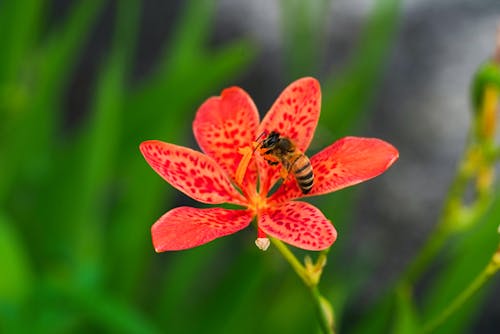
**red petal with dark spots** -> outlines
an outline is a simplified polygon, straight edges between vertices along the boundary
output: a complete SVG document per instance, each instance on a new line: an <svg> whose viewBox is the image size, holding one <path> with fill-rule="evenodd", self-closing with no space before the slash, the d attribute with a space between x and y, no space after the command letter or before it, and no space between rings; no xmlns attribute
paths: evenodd
<svg viewBox="0 0 500 334"><path fill-rule="evenodd" d="M151 228L152 238L154 247L157 252L186 249L198 246L209 242L217 238L232 234L244 228L250 224L253 215L250 211L242 210L230 210L219 208L200 209L189 207L179 207L169 211L160 218Z"/></svg>
<svg viewBox="0 0 500 334"><path fill-rule="evenodd" d="M192 198L204 203L217 204L225 202L239 204L244 204L245 200L232 185L225 171L212 159L200 152L176 145L155 140L141 142L140 149L145 159L152 168L169 183L176 188Z"/></svg>
<svg viewBox="0 0 500 334"><path fill-rule="evenodd" d="M237 150L241 147L251 145L256 138L256 134L259 123L259 115L256 106L250 97L245 91L238 87L233 87L224 90L220 97L213 97L206 100L198 110L193 125L193 131L200 148L226 170L230 176L234 179L237 168L242 156ZM246 180L253 179L253 186L255 189L256 175L256 169L253 164L248 172Z"/></svg>
<svg viewBox="0 0 500 334"><path fill-rule="evenodd" d="M321 92L319 83L315 78L307 77L295 81L285 88L264 118L257 132L258 133L276 131L281 135L289 138L296 146L298 150L305 152L309 146L314 134L319 119L321 104ZM279 176L277 172L280 169L271 167L263 160L259 159L259 170L262 176L261 180L265 192L277 180Z"/></svg>
<svg viewBox="0 0 500 334"><path fill-rule="evenodd" d="M267 210L263 211L259 217L258 225L266 234L279 239L291 245L307 250L312 250L316 251L325 249L331 246L337 237L337 232L329 220L322 214L320 210L308 203L302 202L287 202L282 205L273 207Z"/></svg>
<svg viewBox="0 0 500 334"><path fill-rule="evenodd" d="M382 140L374 138L346 137L337 141L314 156L310 159L313 169L315 177L313 186L307 196L311 196L323 194L335 191L370 179L379 175L385 171L396 161L399 156L398 150L390 144ZM304 196L297 185L296 181L293 178L282 185L270 198L270 202L281 202Z"/></svg>

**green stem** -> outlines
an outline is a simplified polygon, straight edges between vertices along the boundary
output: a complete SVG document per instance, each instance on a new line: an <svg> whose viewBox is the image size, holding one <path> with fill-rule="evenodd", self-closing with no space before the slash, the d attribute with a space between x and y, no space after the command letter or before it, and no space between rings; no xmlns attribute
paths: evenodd
<svg viewBox="0 0 500 334"><path fill-rule="evenodd" d="M297 274L307 286L310 286L311 284L310 280L303 265L301 263L284 243L279 240L274 238L269 238L274 245L280 252L283 256L290 264L294 270Z"/></svg>
<svg viewBox="0 0 500 334"><path fill-rule="evenodd" d="M271 241L283 256L290 264L294 270L304 283L309 289L313 298L320 322L320 326L324 334L334 334L333 325L333 311L327 300L323 297L319 291L317 284L319 280L314 280L306 269L289 248L281 241L274 238L270 238Z"/></svg>
<svg viewBox="0 0 500 334"><path fill-rule="evenodd" d="M466 222L463 213L463 196L467 188L468 183L474 176L477 169L473 161L478 148L473 139L470 133L467 139L466 149L454 178L450 186L443 208L441 215L434 231L430 236L416 257L410 265L402 278L402 283L411 287L418 280L432 261L436 256L449 237L455 232L459 230L462 225L469 224L470 221ZM484 197L476 201L479 202L484 203ZM476 216L480 216L480 213L475 210ZM476 205L473 207L484 207Z"/></svg>
<svg viewBox="0 0 500 334"><path fill-rule="evenodd" d="M431 333L436 329L443 323L455 312L487 282L500 268L500 263L496 262L494 258L499 256L498 251L494 256L490 262L478 276L471 282L469 286L450 303L439 315L424 325L423 328L422 333Z"/></svg>
<svg viewBox="0 0 500 334"><path fill-rule="evenodd" d="M315 286L310 286L310 291L315 303L316 310L320 319L320 324L322 331L326 334L334 334L333 323L333 311L330 304L328 302L321 294L316 284Z"/></svg>

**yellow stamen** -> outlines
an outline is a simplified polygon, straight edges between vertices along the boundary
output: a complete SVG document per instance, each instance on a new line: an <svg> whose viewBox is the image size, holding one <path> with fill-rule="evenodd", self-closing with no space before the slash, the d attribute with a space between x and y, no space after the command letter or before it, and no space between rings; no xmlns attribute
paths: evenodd
<svg viewBox="0 0 500 334"><path fill-rule="evenodd" d="M243 179L253 154L253 151L251 147L247 146L245 147L239 148L238 151L242 156L242 157L237 168L235 175L235 179L238 185L242 185Z"/></svg>

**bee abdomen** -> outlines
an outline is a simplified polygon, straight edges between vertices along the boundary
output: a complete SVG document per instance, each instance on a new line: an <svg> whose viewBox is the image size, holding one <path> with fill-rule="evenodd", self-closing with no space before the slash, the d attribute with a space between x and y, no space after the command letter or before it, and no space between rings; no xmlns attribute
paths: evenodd
<svg viewBox="0 0 500 334"><path fill-rule="evenodd" d="M304 154L295 161L293 171L294 174L299 187L305 195L311 190L314 182L314 176L313 169L309 160Z"/></svg>

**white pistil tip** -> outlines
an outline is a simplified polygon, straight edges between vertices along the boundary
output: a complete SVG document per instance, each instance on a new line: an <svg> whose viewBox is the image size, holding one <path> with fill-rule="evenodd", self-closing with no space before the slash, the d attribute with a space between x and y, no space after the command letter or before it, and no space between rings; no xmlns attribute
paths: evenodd
<svg viewBox="0 0 500 334"><path fill-rule="evenodd" d="M267 238L257 238L255 241L256 246L261 250L264 251L266 251L270 245L270 240Z"/></svg>
<svg viewBox="0 0 500 334"><path fill-rule="evenodd" d="M500 226L499 224L497 231L500 235Z"/></svg>

